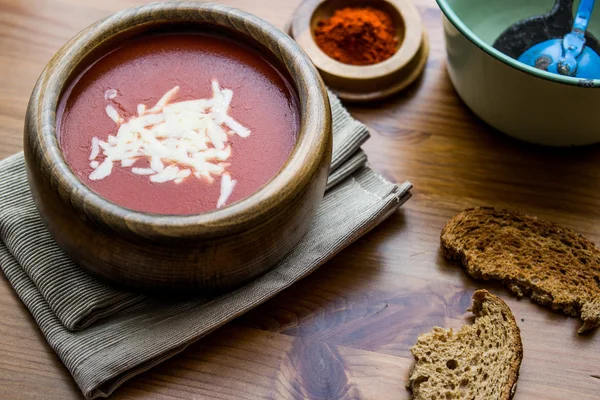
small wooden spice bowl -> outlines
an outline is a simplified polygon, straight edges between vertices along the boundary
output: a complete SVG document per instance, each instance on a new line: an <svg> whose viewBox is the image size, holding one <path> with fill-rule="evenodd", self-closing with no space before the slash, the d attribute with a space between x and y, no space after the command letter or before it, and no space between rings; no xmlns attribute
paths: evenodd
<svg viewBox="0 0 600 400"><path fill-rule="evenodd" d="M60 49L46 67L33 91L27 112L24 139L25 156L30 187L41 216L58 245L84 269L97 276L122 285L148 290L187 290L220 291L237 286L263 273L281 259L297 244L309 227L324 194L332 152L331 113L326 89L317 71L301 49L291 38L259 18L239 10L220 5L193 1L180 1L151 4L120 12L88 27ZM288 75L299 99L300 126L296 143L289 158L277 175L255 193L224 208L195 215L158 215L129 210L103 198L81 182L65 160L57 139L57 110L61 96L79 71L126 39L156 32L178 31L182 28L203 31L219 31L237 38L245 45L254 46L279 64L280 72Z"/></svg>
<svg viewBox="0 0 600 400"><path fill-rule="evenodd" d="M306 0L295 11L289 32L307 53L317 68L328 87L343 100L353 102L363 102L376 100L388 97L400 91L417 79L424 69L428 55L429 48L427 35L418 12L409 0ZM346 7L372 7L383 11L390 15L396 28L396 38L398 42L398 50L393 56L377 64L359 66L341 63L327 55L316 43L313 33L318 23L332 15L335 11Z"/></svg>

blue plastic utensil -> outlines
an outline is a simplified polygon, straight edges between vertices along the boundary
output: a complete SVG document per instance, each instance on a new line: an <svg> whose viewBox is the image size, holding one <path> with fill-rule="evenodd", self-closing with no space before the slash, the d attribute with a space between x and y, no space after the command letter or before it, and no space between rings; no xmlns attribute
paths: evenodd
<svg viewBox="0 0 600 400"><path fill-rule="evenodd" d="M593 8L596 0L582 0L579 5L571 32L566 35L561 39L553 39L535 45L523 53L518 60L526 64L554 73L569 76L587 79L600 79L600 56L588 46L585 45L586 41L585 34Z"/></svg>

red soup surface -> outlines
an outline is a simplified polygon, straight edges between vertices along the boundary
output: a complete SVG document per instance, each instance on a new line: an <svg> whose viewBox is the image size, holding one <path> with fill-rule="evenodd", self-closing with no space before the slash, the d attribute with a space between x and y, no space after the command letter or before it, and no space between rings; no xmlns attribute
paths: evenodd
<svg viewBox="0 0 600 400"><path fill-rule="evenodd" d="M220 208L251 195L275 176L288 158L296 141L299 125L297 101L290 83L257 50L241 45L232 39L215 35L182 33L143 37L126 43L97 61L76 79L62 99L58 117L59 142L67 162L79 179L104 198L129 209L158 214L194 214Z"/></svg>

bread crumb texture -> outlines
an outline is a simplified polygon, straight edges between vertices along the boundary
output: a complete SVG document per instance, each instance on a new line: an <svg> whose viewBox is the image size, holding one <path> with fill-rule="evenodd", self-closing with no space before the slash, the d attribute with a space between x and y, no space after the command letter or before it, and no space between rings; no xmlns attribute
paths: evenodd
<svg viewBox="0 0 600 400"><path fill-rule="evenodd" d="M509 308L503 301L485 290L479 290L474 294L472 310L475 315L474 325L465 325L457 332L436 327L430 332L419 336L416 345L410 350L416 360L407 385L412 392L413 399L442 400L450 399L503 400L511 399L515 392L523 351L519 329Z"/></svg>
<svg viewBox="0 0 600 400"><path fill-rule="evenodd" d="M448 222L441 234L441 244L445 256L451 259L459 259L469 275L476 279L499 279L513 292L520 296L529 296L534 301L555 311L560 311L575 317L579 316L584 321L579 333L590 330L600 325L600 252L593 243L578 233L552 222L513 211L482 207L467 210L457 215Z"/></svg>

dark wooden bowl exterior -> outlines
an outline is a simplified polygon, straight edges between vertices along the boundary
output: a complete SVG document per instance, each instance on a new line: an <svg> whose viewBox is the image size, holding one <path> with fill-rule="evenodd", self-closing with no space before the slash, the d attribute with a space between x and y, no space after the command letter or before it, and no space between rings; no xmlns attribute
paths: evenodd
<svg viewBox="0 0 600 400"><path fill-rule="evenodd" d="M97 276L131 287L154 290L171 289L193 289L222 290L231 288L261 274L288 253L306 232L323 196L331 157L331 115L326 90L316 70L299 46L286 35L259 18L238 10L215 4L185 1L152 4L120 12L85 29L57 52L41 75L31 97L26 118L24 144L29 183L37 206L49 230L61 248L84 268ZM92 55L129 36L138 35L150 30L177 27L183 23L232 31L263 46L279 61L291 78L299 96L301 124L297 143L288 161L277 176L252 196L222 209L192 216L174 216L146 214L125 209L100 197L77 179L64 160L56 138L56 112L59 99L69 82Z"/></svg>

